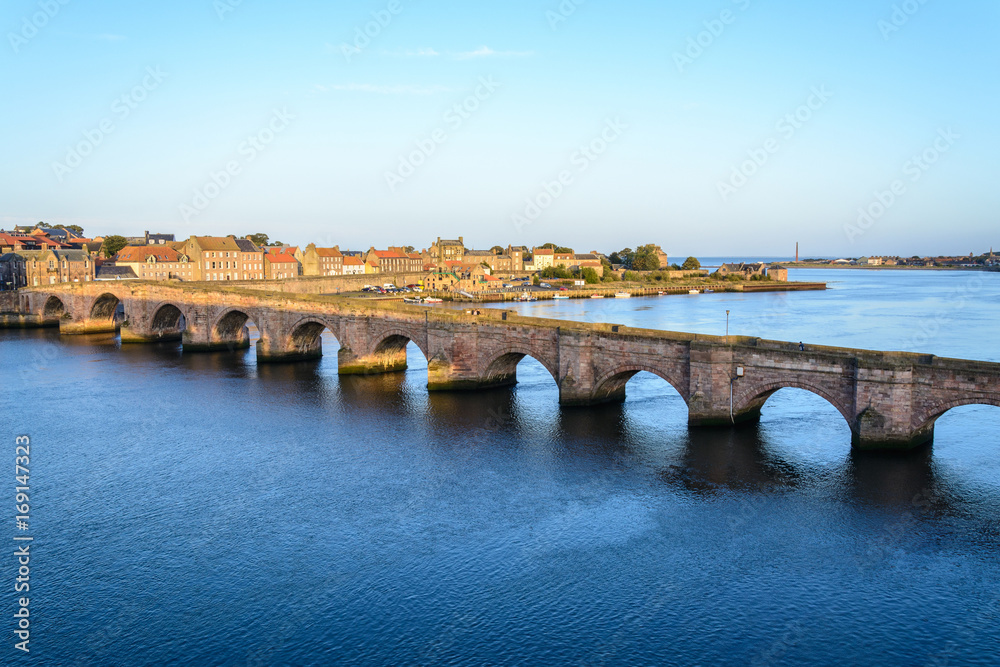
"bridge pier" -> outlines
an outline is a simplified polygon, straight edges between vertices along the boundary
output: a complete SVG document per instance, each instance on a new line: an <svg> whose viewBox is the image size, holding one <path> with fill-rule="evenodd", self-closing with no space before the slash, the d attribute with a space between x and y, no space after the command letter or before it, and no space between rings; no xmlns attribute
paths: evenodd
<svg viewBox="0 0 1000 667"><path fill-rule="evenodd" d="M349 348L341 346L338 355L338 375L367 375L389 373L407 370L406 345L407 341L403 341L401 347L391 345L374 353L360 356L356 354Z"/></svg>
<svg viewBox="0 0 1000 667"><path fill-rule="evenodd" d="M182 335L182 345L184 353L229 352L248 349L250 345L250 333L248 327L243 326L230 336L221 336L201 331L186 329Z"/></svg>
<svg viewBox="0 0 1000 667"><path fill-rule="evenodd" d="M279 345L272 339L263 337L257 342L256 351L258 363L287 363L318 360L323 357L321 339L317 335L314 340L293 341L287 345Z"/></svg>
<svg viewBox="0 0 1000 667"><path fill-rule="evenodd" d="M428 365L428 390L440 392L451 391L469 391L493 389L517 385L516 366L520 358L513 362L495 364L484 374L477 373L474 369L461 367L441 356L430 359Z"/></svg>
<svg viewBox="0 0 1000 667"><path fill-rule="evenodd" d="M89 318L78 320L64 318L59 320L59 327L60 335L81 335L114 333L118 331L118 323L113 319L95 319Z"/></svg>

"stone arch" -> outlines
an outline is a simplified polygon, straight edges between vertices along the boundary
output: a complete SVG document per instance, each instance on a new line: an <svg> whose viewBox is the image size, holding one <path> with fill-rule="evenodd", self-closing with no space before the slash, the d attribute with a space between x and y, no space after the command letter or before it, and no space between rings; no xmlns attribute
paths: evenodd
<svg viewBox="0 0 1000 667"><path fill-rule="evenodd" d="M90 310L90 320L113 320L118 306L122 303L119 297L110 292L105 292L96 298L93 303Z"/></svg>
<svg viewBox="0 0 1000 667"><path fill-rule="evenodd" d="M339 343L342 337L334 323L315 317L304 317L290 327L287 340L287 350L303 352L314 350L322 350L321 338L323 331L330 330Z"/></svg>
<svg viewBox="0 0 1000 667"><path fill-rule="evenodd" d="M387 328L379 331L372 337L371 356L394 356L405 353L405 349L409 342L413 342L418 347L425 358L429 359L426 347L426 342L413 332L400 328Z"/></svg>
<svg viewBox="0 0 1000 667"><path fill-rule="evenodd" d="M599 400L617 397L624 399L626 384L636 375L641 372L648 372L664 380L679 394L687 405L689 399L688 390L661 368L643 364L628 364L630 365L619 366L597 378L594 384L594 397Z"/></svg>
<svg viewBox="0 0 1000 667"><path fill-rule="evenodd" d="M155 334L159 332L170 331L183 331L189 318L184 308L172 302L162 302L153 309L153 315L150 321L150 330Z"/></svg>
<svg viewBox="0 0 1000 667"><path fill-rule="evenodd" d="M753 385L743 389L737 389L733 401L733 410L737 415L755 411L759 413L760 409L773 394L782 389L789 388L800 389L814 394L824 399L836 409L844 418L853 431L855 427L856 416L852 412L852 406L842 404L842 400L826 389L808 382L787 380Z"/></svg>
<svg viewBox="0 0 1000 667"><path fill-rule="evenodd" d="M42 308L42 316L44 320L60 319L69 312L63 301L58 297L54 295L50 295L45 301Z"/></svg>
<svg viewBox="0 0 1000 667"><path fill-rule="evenodd" d="M526 357L530 357L542 365L550 374L558 386L559 380L557 367L543 355L524 346L510 345L488 354L478 370L479 377L487 384L513 384L516 380L516 367Z"/></svg>
<svg viewBox="0 0 1000 667"><path fill-rule="evenodd" d="M215 319L211 329L213 338L224 340L233 340L241 337L243 329L249 321L253 321L263 337L264 333L263 325L258 314L251 309L245 309L233 307L227 309Z"/></svg>
<svg viewBox="0 0 1000 667"><path fill-rule="evenodd" d="M928 428L933 428L937 420L952 409L964 406L973 405L984 405L1000 407L1000 397L972 396L966 396L942 403L920 413L915 414L913 419L911 425L915 430L921 431Z"/></svg>

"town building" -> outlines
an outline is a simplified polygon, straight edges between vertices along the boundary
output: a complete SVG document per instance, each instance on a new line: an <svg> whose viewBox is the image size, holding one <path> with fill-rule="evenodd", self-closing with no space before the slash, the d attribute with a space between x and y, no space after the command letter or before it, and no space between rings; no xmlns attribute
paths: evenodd
<svg viewBox="0 0 1000 667"><path fill-rule="evenodd" d="M10 233L0 232L0 251L5 252L16 252L22 250L38 250L68 248L68 244L57 241L43 234L25 234L21 232Z"/></svg>
<svg viewBox="0 0 1000 667"><path fill-rule="evenodd" d="M318 248L313 244L309 244L303 252L301 261L303 276L337 276L344 275L344 255L340 251L338 246L331 248Z"/></svg>
<svg viewBox="0 0 1000 667"><path fill-rule="evenodd" d="M553 266L561 266L568 269L572 264L575 258L575 253L571 252L553 252Z"/></svg>
<svg viewBox="0 0 1000 667"><path fill-rule="evenodd" d="M788 269L782 266L772 265L767 270L767 277L775 281L786 282L788 281Z"/></svg>
<svg viewBox="0 0 1000 667"><path fill-rule="evenodd" d="M179 253L188 257L195 264L193 281L212 281L257 280L265 278L265 270L262 250L247 239L237 239L233 236L221 237L203 237L193 236L181 245ZM174 244L163 243L163 245L176 248Z"/></svg>
<svg viewBox="0 0 1000 667"><path fill-rule="evenodd" d="M721 277L726 277L730 275L736 275L748 280L756 276L766 276L767 265L763 263L744 263L734 263L724 264L719 268L718 273Z"/></svg>
<svg viewBox="0 0 1000 667"><path fill-rule="evenodd" d="M32 287L51 284L89 282L95 279L96 271L94 256L87 250L47 249L17 252L25 260L26 285Z"/></svg>
<svg viewBox="0 0 1000 667"><path fill-rule="evenodd" d="M365 256L365 263L373 265L375 273L392 273L421 272L423 268L422 258L416 254L412 257L401 248L391 248L382 252L372 247Z"/></svg>
<svg viewBox="0 0 1000 667"><path fill-rule="evenodd" d="M532 271L541 271L547 268L554 266L554 250L547 248L533 248L532 253Z"/></svg>
<svg viewBox="0 0 1000 667"><path fill-rule="evenodd" d="M112 262L106 262L98 267L95 278L96 281L127 280L134 280L139 278L130 266L119 266Z"/></svg>
<svg viewBox="0 0 1000 667"><path fill-rule="evenodd" d="M16 253L8 252L0 255L0 291L11 291L27 286L27 276L26 272L25 259Z"/></svg>
<svg viewBox="0 0 1000 667"><path fill-rule="evenodd" d="M353 255L346 255L343 259L343 275L354 275L365 274L365 262L360 257Z"/></svg>
<svg viewBox="0 0 1000 667"><path fill-rule="evenodd" d="M263 280L265 276L264 261L264 254L261 248L247 238L237 238L235 240L240 252L241 270L240 275L242 280L246 281L255 280Z"/></svg>
<svg viewBox="0 0 1000 667"><path fill-rule="evenodd" d="M465 253L464 240L461 236L456 240L444 240L439 237L429 250L431 263L441 266L450 261L461 261Z"/></svg>
<svg viewBox="0 0 1000 667"><path fill-rule="evenodd" d="M268 253L264 255L264 263L267 280L282 280L296 278L301 274L301 264L293 255L287 254Z"/></svg>
<svg viewBox="0 0 1000 667"><path fill-rule="evenodd" d="M130 267L136 276L144 280L174 280L191 281L195 279L195 266L188 256L182 254L167 246L161 245L144 245L142 246L126 246L115 256L115 266Z"/></svg>
<svg viewBox="0 0 1000 667"><path fill-rule="evenodd" d="M169 243L175 242L175 238L174 234L167 234L155 233L151 234L149 231L145 231L143 236L131 237L125 237L129 244L133 246L138 245L165 245Z"/></svg>
<svg viewBox="0 0 1000 667"><path fill-rule="evenodd" d="M590 268L594 270L600 278L604 276L604 266L600 258L595 254L590 254L575 254L570 264L567 268L571 270L582 270L586 268Z"/></svg>

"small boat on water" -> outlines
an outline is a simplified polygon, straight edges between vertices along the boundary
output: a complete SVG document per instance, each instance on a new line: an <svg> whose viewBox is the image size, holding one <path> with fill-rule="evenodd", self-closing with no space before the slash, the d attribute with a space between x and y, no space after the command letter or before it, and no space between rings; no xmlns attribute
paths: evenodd
<svg viewBox="0 0 1000 667"><path fill-rule="evenodd" d="M658 294L660 296L666 295L666 292L662 291L659 291Z"/></svg>
<svg viewBox="0 0 1000 667"><path fill-rule="evenodd" d="M603 295L599 294L592 294L590 298L593 299L601 299L605 298Z"/></svg>
<svg viewBox="0 0 1000 667"><path fill-rule="evenodd" d="M563 295L559 294L561 295L556 295L552 298L555 299L567 299L571 298L567 295Z"/></svg>
<svg viewBox="0 0 1000 667"><path fill-rule="evenodd" d="M631 294L628 292L616 292L614 296L616 298L630 298Z"/></svg>
<svg viewBox="0 0 1000 667"><path fill-rule="evenodd" d="M518 299L518 301L525 302L533 302L539 300L534 296L524 291Z"/></svg>
<svg viewBox="0 0 1000 667"><path fill-rule="evenodd" d="M428 297L423 299L423 303L427 304L428 303L443 303L443 299L431 297Z"/></svg>
<svg viewBox="0 0 1000 667"><path fill-rule="evenodd" d="M688 294L695 295L700 293L699 290L693 289L694 290L689 290Z"/></svg>
<svg viewBox="0 0 1000 667"><path fill-rule="evenodd" d="M423 302L420 298L416 298L406 297L403 299L404 303L413 304L422 304Z"/></svg>

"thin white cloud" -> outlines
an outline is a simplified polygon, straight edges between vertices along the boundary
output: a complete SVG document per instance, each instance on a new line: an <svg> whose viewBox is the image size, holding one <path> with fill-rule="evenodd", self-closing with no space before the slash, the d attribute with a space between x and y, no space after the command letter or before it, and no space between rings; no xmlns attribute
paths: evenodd
<svg viewBox="0 0 1000 667"><path fill-rule="evenodd" d="M533 56L535 52L497 51L485 45L472 51L456 52L442 52L432 48L421 48L414 50L382 51L382 55L392 57L417 58L434 58L444 56L458 60L466 60L491 57L524 57Z"/></svg>
<svg viewBox="0 0 1000 667"><path fill-rule="evenodd" d="M398 57L413 58L438 57L442 54L432 48L419 48L421 49L402 51L382 51L383 55Z"/></svg>
<svg viewBox="0 0 1000 667"><path fill-rule="evenodd" d="M408 85L384 85L351 83L326 86L319 84L315 85L316 89L322 92L336 91L359 92L384 95L412 95L423 96L452 91L449 87L436 85L432 86Z"/></svg>
<svg viewBox="0 0 1000 667"><path fill-rule="evenodd" d="M534 55L534 52L529 51L525 52L509 51L497 51L485 45L475 50L466 52L460 52L452 54L453 57L460 60L465 60L477 58L494 57L526 57Z"/></svg>

